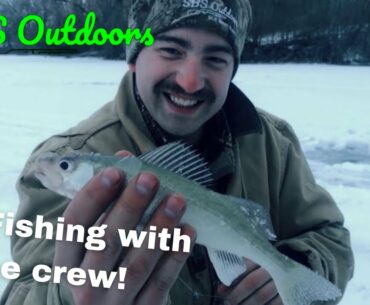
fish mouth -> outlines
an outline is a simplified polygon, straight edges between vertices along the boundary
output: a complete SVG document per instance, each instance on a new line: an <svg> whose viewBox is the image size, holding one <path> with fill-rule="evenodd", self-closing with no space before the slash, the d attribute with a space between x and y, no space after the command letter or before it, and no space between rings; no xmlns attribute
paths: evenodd
<svg viewBox="0 0 370 305"><path fill-rule="evenodd" d="M34 176L38 179L40 180L46 177L46 174L40 169L36 169L34 172Z"/></svg>
<svg viewBox="0 0 370 305"><path fill-rule="evenodd" d="M47 177L45 176L47 176L41 163L40 164L40 159L39 159L34 163L33 168L33 174L36 178L40 180Z"/></svg>

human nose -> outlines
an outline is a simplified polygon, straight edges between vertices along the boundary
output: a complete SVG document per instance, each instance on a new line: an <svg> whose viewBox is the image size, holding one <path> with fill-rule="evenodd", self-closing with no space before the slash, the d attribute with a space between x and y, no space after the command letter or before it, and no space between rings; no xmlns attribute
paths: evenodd
<svg viewBox="0 0 370 305"><path fill-rule="evenodd" d="M177 84L183 88L187 93L194 93L200 90L204 87L205 83L205 79L201 64L197 58L189 58L188 60L184 61L178 71L176 76L176 80Z"/></svg>

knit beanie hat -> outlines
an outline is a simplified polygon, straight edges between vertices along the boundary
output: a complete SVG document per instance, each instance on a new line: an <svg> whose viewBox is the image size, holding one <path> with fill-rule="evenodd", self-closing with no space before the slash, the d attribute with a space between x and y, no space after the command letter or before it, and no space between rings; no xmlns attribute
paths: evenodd
<svg viewBox="0 0 370 305"><path fill-rule="evenodd" d="M151 28L152 36L172 29L182 27L193 27L206 29L222 36L225 40L229 42L233 50L235 60L234 75L238 66L248 30L251 24L252 18L252 12L249 0L135 0L130 10L128 24L129 28L138 28L143 31L147 28ZM134 40L131 44L126 47L126 57L128 63L133 63L141 50L144 46L138 41Z"/></svg>

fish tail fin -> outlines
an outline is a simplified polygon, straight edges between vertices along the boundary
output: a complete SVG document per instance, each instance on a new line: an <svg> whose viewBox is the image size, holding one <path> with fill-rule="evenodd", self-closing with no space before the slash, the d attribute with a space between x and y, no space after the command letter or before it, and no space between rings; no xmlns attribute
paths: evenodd
<svg viewBox="0 0 370 305"><path fill-rule="evenodd" d="M279 269L273 277L275 280L275 284L285 305L309 305L315 301L324 301L333 300L341 297L341 291L332 283L317 273L302 265L294 262L294 268L289 268L289 272L285 269Z"/></svg>

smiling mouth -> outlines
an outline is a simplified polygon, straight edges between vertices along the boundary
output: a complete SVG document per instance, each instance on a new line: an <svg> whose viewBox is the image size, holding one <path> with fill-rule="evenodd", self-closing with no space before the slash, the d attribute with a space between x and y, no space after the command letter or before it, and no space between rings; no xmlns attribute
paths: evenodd
<svg viewBox="0 0 370 305"><path fill-rule="evenodd" d="M187 109L194 109L204 102L204 100L187 97L187 98L175 95L165 92L164 91L164 95L169 103L177 107Z"/></svg>

